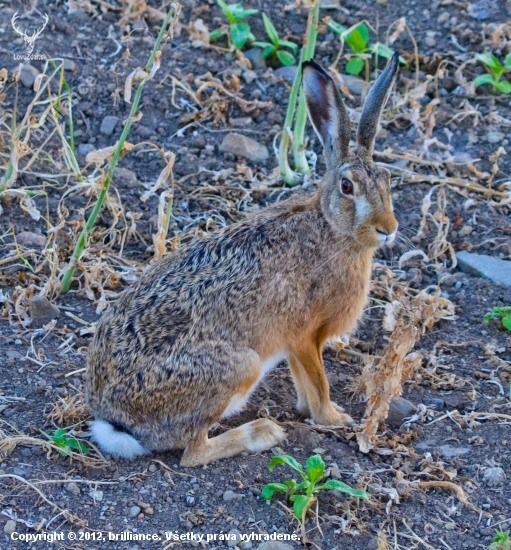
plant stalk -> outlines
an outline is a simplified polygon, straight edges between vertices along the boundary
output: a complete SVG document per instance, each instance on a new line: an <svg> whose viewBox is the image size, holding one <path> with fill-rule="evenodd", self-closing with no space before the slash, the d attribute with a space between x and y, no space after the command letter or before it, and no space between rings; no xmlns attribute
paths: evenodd
<svg viewBox="0 0 511 550"><path fill-rule="evenodd" d="M113 156L107 175L103 184L103 188L98 197L95 205L78 239L67 270L62 280L61 293L67 293L70 287L75 269L85 247L87 238L94 226L108 192L109 187L117 164L122 152L123 146L127 138L132 125L133 120L136 114L146 80L142 79L139 83L137 91L133 101L129 116L127 120ZM167 15L163 23L148 62L144 70L149 73L152 67L157 52L158 52L166 30L173 16L180 8L179 4L172 6Z"/></svg>
<svg viewBox="0 0 511 550"><path fill-rule="evenodd" d="M305 130L307 119L307 114L304 94L303 89L300 95L294 133L293 154L294 158L295 170L300 173L305 174L310 173L310 168L307 161L305 153ZM314 55L315 48L318 31L319 15L319 8L320 2L318 0L315 6L311 10L309 14L307 29L307 42L302 51L301 63L311 60Z"/></svg>

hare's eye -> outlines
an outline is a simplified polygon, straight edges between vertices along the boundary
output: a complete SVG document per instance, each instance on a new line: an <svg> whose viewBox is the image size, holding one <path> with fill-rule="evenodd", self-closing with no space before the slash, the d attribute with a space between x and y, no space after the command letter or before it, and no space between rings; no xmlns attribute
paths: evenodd
<svg viewBox="0 0 511 550"><path fill-rule="evenodd" d="M349 180L345 178L343 178L341 184L341 188L344 194L352 194L353 192L353 183Z"/></svg>

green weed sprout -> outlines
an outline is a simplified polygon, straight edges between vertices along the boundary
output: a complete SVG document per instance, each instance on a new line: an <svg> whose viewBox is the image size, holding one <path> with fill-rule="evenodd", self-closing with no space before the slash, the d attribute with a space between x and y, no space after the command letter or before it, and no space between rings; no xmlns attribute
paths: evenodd
<svg viewBox="0 0 511 550"><path fill-rule="evenodd" d="M309 12L305 43L301 52L300 63L290 92L288 105L284 122L278 157L280 175L286 184L293 186L297 185L296 177L288 162L288 153L289 143L292 135L291 128L293 122L301 80L301 66L304 61L308 61L313 58L318 28L319 6L319 0L317 0L315 5ZM296 170L302 173L307 173L310 171L305 157L304 134L307 115L304 94L302 93L299 100L298 110L294 133L293 147Z"/></svg>
<svg viewBox="0 0 511 550"><path fill-rule="evenodd" d="M95 205L83 229L80 234L76 244L67 269L62 279L61 292L64 294L68 292L72 281L73 274L82 255L89 235L102 208L103 203L108 193L109 188L113 175L132 125L137 113L144 86L147 79L140 79L138 86L131 108L129 115L125 123L124 128L118 141L104 181L102 190L99 194ZM163 23L144 71L149 75L154 69L153 64L158 53L165 33L172 19L176 20L181 8L180 4L173 4L166 17Z"/></svg>
<svg viewBox="0 0 511 550"><path fill-rule="evenodd" d="M254 41L255 37L252 33L249 24L242 21L244 19L259 12L255 9L244 9L241 3L231 4L227 4L222 0L217 0L217 3L222 10L229 22L229 36L230 40L239 51L244 46L247 41ZM210 39L215 40L224 34L224 29L221 28L214 31L210 34Z"/></svg>
<svg viewBox="0 0 511 550"><path fill-rule="evenodd" d="M369 58L373 55L387 59L390 59L394 53L394 51L382 43L377 42L373 44L369 44L369 28L363 23L359 24L356 28L347 33L348 29L331 19L327 25L338 35L343 35L345 41L354 53L349 60L346 66L346 72L351 75L359 75L365 67L366 71L366 80L369 80ZM406 65L406 61L400 56L400 62Z"/></svg>
<svg viewBox="0 0 511 550"><path fill-rule="evenodd" d="M279 491L288 493L288 498L293 504L293 510L296 518L301 520L312 505L316 500L315 494L322 490L335 490L367 501L369 498L366 492L362 490L355 489L340 481L331 479L321 485L316 485L324 477L325 464L320 455L314 455L308 458L306 462L306 472L304 472L302 466L292 457L288 455L280 455L273 458L268 466L271 472L277 464L286 464L299 473L303 481L299 483L294 479L280 483L271 483L266 485L262 490L261 494L266 500L270 500L275 492Z"/></svg>
<svg viewBox="0 0 511 550"><path fill-rule="evenodd" d="M288 48L295 52L298 50L298 45L289 41L280 39L276 30L271 21L265 13L263 13L262 17L265 29L270 42L261 42L257 41L253 43L254 46L262 48L263 51L261 56L264 60L268 58L274 63L277 58L283 66L290 66L295 64L295 59L293 55L287 51L280 48Z"/></svg>
<svg viewBox="0 0 511 550"><path fill-rule="evenodd" d="M504 307L495 307L489 312L484 316L484 322L487 323L492 319L496 318L501 320L501 325L500 330L506 329L511 332L511 306L506 306Z"/></svg>
<svg viewBox="0 0 511 550"><path fill-rule="evenodd" d="M507 54L504 61L504 65L501 65L497 57L493 54L489 52L476 55L476 60L484 64L489 73L483 74L476 77L473 82L476 87L485 84L491 84L493 92L494 94L497 90L502 93L507 94L511 93L511 83L505 80L500 80L502 75L506 72L511 70L511 53Z"/></svg>
<svg viewBox="0 0 511 550"><path fill-rule="evenodd" d="M496 550L511 550L511 540L509 531L503 532L496 530L494 540L489 549Z"/></svg>
<svg viewBox="0 0 511 550"><path fill-rule="evenodd" d="M52 436L41 430L40 431L44 436L55 444L59 449L59 454L64 457L67 457L69 452L79 452L86 455L90 454L89 448L83 443L72 437L68 437L64 429L57 429Z"/></svg>

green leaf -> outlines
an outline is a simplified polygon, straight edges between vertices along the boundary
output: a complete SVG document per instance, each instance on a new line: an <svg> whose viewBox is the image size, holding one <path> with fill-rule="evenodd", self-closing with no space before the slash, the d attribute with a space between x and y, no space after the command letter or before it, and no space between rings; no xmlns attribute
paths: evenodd
<svg viewBox="0 0 511 550"><path fill-rule="evenodd" d="M251 34L250 27L247 23L242 22L231 25L230 30L230 37L233 44L235 45L236 49L241 49Z"/></svg>
<svg viewBox="0 0 511 550"><path fill-rule="evenodd" d="M230 6L226 4L223 0L217 0L217 3L222 10L225 15L231 23L235 23L236 22L236 18L234 16L231 11L232 5Z"/></svg>
<svg viewBox="0 0 511 550"><path fill-rule="evenodd" d="M505 94L507 94L511 93L511 83L507 81L503 80L496 84L496 88L501 92Z"/></svg>
<svg viewBox="0 0 511 550"><path fill-rule="evenodd" d="M346 40L349 45L355 52L359 53L363 53L366 49L367 39L365 39L363 34L360 30L363 25L361 25L352 31L346 36Z"/></svg>
<svg viewBox="0 0 511 550"><path fill-rule="evenodd" d="M231 12L236 19L238 21L245 18L258 13L258 9L244 9L242 5L240 4L236 4L231 8Z"/></svg>
<svg viewBox="0 0 511 550"><path fill-rule="evenodd" d="M323 477L325 469L325 464L321 456L317 454L312 456L308 458L306 464L307 474L309 481L313 484L315 484Z"/></svg>
<svg viewBox="0 0 511 550"><path fill-rule="evenodd" d="M224 34L224 30L220 28L210 33L210 40L215 40L219 38Z"/></svg>
<svg viewBox="0 0 511 550"><path fill-rule="evenodd" d="M282 483L290 489L290 496L291 496L295 493L298 486L298 485L295 479L291 479L293 480L285 481Z"/></svg>
<svg viewBox="0 0 511 550"><path fill-rule="evenodd" d="M486 73L481 75L480 75L474 79L473 83L476 87L482 85L488 84L492 84L494 83L494 79L493 75Z"/></svg>
<svg viewBox="0 0 511 550"><path fill-rule="evenodd" d="M288 487L286 484L278 483L270 483L265 486L261 491L261 495L264 499L269 500L271 499L275 491L279 491L286 492L288 491Z"/></svg>
<svg viewBox="0 0 511 550"><path fill-rule="evenodd" d="M330 20L329 24L328 22L328 27L330 28L336 33L340 35L348 29L345 27L333 20Z"/></svg>
<svg viewBox="0 0 511 550"><path fill-rule="evenodd" d="M284 50L281 50L277 51L277 57L282 64L282 65L287 66L291 66L295 64L295 59L293 55L288 52Z"/></svg>
<svg viewBox="0 0 511 550"><path fill-rule="evenodd" d="M362 70L364 66L364 60L358 57L352 57L349 61L346 66L346 71L348 74L355 75L359 75Z"/></svg>
<svg viewBox="0 0 511 550"><path fill-rule="evenodd" d="M266 59L267 58L271 55L275 54L276 50L276 49L272 44L268 44L263 50L262 54L261 55L262 59Z"/></svg>
<svg viewBox="0 0 511 550"><path fill-rule="evenodd" d="M274 26L268 17L264 12L262 16L263 21L266 32L271 42L277 47L278 47L279 43L279 39L278 34Z"/></svg>
<svg viewBox="0 0 511 550"><path fill-rule="evenodd" d="M504 65L505 63L505 67L511 69L511 53L508 53L505 58Z"/></svg>
<svg viewBox="0 0 511 550"><path fill-rule="evenodd" d="M506 315L502 320L502 325L509 331L511 331L511 315Z"/></svg>
<svg viewBox="0 0 511 550"><path fill-rule="evenodd" d="M476 59L484 64L490 68L494 73L502 72L502 67L499 61L496 56L489 52L484 52L486 53L476 55Z"/></svg>
<svg viewBox="0 0 511 550"><path fill-rule="evenodd" d="M310 496L302 495L295 495L289 498L293 503L293 510L295 515L298 519L302 519L304 514L310 506L311 498Z"/></svg>
<svg viewBox="0 0 511 550"><path fill-rule="evenodd" d="M357 30L359 30L363 38L366 45L369 41L369 31L366 25L364 24L362 24L357 27Z"/></svg>
<svg viewBox="0 0 511 550"><path fill-rule="evenodd" d="M279 455L274 457L273 457L269 465L269 470L272 471L276 465L286 464L295 470L303 474L303 469L301 465L292 457L288 455Z"/></svg>
<svg viewBox="0 0 511 550"><path fill-rule="evenodd" d="M328 489L332 490L336 490L349 495L353 497L360 498L367 501L369 498L366 492L362 490L355 489L344 483L340 481L336 480L328 480L325 484L316 488L316 490Z"/></svg>
<svg viewBox="0 0 511 550"><path fill-rule="evenodd" d="M282 47L287 47L293 50L293 51L297 51L298 49L298 45L295 43L290 41L284 40L279 40L279 46Z"/></svg>
<svg viewBox="0 0 511 550"><path fill-rule="evenodd" d="M373 47L373 53L377 53L377 55L386 59L390 59L394 53L394 51L385 45L380 43L376 43Z"/></svg>
<svg viewBox="0 0 511 550"><path fill-rule="evenodd" d="M61 456L63 457L67 457L69 456L65 451L61 450L58 451Z"/></svg>
<svg viewBox="0 0 511 550"><path fill-rule="evenodd" d="M53 437L59 439L60 439L66 436L66 432L64 428L63 430L62 428L55 431Z"/></svg>

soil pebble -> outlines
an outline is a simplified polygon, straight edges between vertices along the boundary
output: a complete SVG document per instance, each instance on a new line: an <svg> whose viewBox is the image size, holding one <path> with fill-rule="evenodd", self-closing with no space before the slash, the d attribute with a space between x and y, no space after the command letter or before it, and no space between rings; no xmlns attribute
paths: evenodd
<svg viewBox="0 0 511 550"><path fill-rule="evenodd" d="M243 495L239 494L237 494L231 490L228 490L224 492L222 497L224 501L228 502L236 500L239 500L243 498Z"/></svg>
<svg viewBox="0 0 511 550"><path fill-rule="evenodd" d="M4 526L4 531L6 535L10 535L16 531L16 522L13 520L8 520Z"/></svg>
<svg viewBox="0 0 511 550"><path fill-rule="evenodd" d="M81 155L86 156L91 152L95 150L95 149L94 145L90 144L79 144L78 147L78 153Z"/></svg>
<svg viewBox="0 0 511 550"><path fill-rule="evenodd" d="M39 73L39 72L36 68L29 64L23 64L21 68L20 75L20 79L23 85L28 88L32 88L34 84L35 80Z"/></svg>
<svg viewBox="0 0 511 550"><path fill-rule="evenodd" d="M35 296L30 301L30 306L31 326L41 326L54 319L57 319L60 315L60 311L58 307L53 304L44 296Z"/></svg>
<svg viewBox="0 0 511 550"><path fill-rule="evenodd" d="M489 468L485 471L483 475L483 479L488 486L493 487L497 487L503 485L506 479L506 475L504 471L501 467L495 467L493 468Z"/></svg>
<svg viewBox="0 0 511 550"><path fill-rule="evenodd" d="M100 128L100 133L106 136L111 136L113 133L120 119L116 116L108 115L103 118Z"/></svg>
<svg viewBox="0 0 511 550"><path fill-rule="evenodd" d="M18 244L30 246L35 246L39 248L43 248L46 246L47 240L45 236L34 233L29 231L25 231L17 234L17 240Z"/></svg>
<svg viewBox="0 0 511 550"><path fill-rule="evenodd" d="M407 400L401 397L399 397L391 402L389 408L389 413L386 422L388 426L393 427L399 427L403 423L404 419L410 416L416 412L416 408L414 404Z"/></svg>
<svg viewBox="0 0 511 550"><path fill-rule="evenodd" d="M290 83L293 83L294 80L296 75L297 70L297 66L284 66L275 70L274 73L276 76L280 76Z"/></svg>
<svg viewBox="0 0 511 550"><path fill-rule="evenodd" d="M74 482L71 482L66 484L66 490L75 496L78 496L81 492L80 488L78 484Z"/></svg>
<svg viewBox="0 0 511 550"><path fill-rule="evenodd" d="M130 518L134 518L138 516L138 515L141 511L141 508L138 506L132 506L129 511L129 516Z"/></svg>
<svg viewBox="0 0 511 550"><path fill-rule="evenodd" d="M234 154L236 156L243 157L253 161L264 161L268 159L269 155L267 147L244 135L236 133L231 133L226 135L220 147L220 151Z"/></svg>
<svg viewBox="0 0 511 550"><path fill-rule="evenodd" d="M460 269L464 272L491 280L507 286L511 286L511 262L491 256L468 252L464 250L456 254Z"/></svg>

